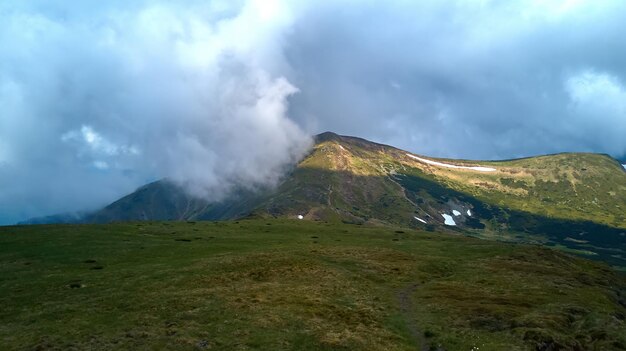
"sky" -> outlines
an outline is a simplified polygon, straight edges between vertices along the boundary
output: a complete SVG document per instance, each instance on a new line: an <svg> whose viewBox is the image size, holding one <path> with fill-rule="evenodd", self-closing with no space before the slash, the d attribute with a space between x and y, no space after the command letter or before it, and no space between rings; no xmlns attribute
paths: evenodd
<svg viewBox="0 0 626 351"><path fill-rule="evenodd" d="M237 185L253 189L277 184L286 170L310 150L313 134L328 131L365 138L428 156L474 159L501 159L569 151L599 152L626 159L626 45L622 45L626 27L626 2L618 0L562 0L392 1L340 0L330 2L265 0L213 1L124 1L88 2L3 0L0 4L0 224L9 224L35 216L96 209L150 181L166 177L181 183L194 195L219 200Z"/></svg>

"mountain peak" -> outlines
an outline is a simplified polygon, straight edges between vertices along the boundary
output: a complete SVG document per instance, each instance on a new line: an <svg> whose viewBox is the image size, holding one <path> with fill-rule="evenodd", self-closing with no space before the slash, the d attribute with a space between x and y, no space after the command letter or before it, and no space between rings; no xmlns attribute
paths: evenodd
<svg viewBox="0 0 626 351"><path fill-rule="evenodd" d="M321 133L314 136L315 144L328 141L337 141L341 139L341 136L333 132L327 131L322 133Z"/></svg>

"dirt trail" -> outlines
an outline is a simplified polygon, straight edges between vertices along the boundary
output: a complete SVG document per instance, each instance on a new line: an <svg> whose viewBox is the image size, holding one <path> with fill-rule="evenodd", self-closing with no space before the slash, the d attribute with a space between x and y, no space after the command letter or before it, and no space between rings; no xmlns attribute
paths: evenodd
<svg viewBox="0 0 626 351"><path fill-rule="evenodd" d="M406 326L415 344L417 350L426 351L430 350L428 339L424 334L424 332L418 325L413 315L414 307L411 297L415 291L419 288L420 284L418 283L413 283L398 291L397 297L401 311L406 320Z"/></svg>

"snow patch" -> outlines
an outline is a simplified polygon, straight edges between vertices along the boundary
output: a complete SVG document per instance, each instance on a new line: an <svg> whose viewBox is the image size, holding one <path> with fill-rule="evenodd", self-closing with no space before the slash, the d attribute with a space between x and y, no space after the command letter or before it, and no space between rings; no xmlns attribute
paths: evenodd
<svg viewBox="0 0 626 351"><path fill-rule="evenodd" d="M304 219L304 216L303 215L299 215L296 217L300 220Z"/></svg>
<svg viewBox="0 0 626 351"><path fill-rule="evenodd" d="M425 224L427 223L426 221L422 219L415 216L414 217L415 219Z"/></svg>
<svg viewBox="0 0 626 351"><path fill-rule="evenodd" d="M346 151L346 149L341 145L339 145L339 146L341 150Z"/></svg>
<svg viewBox="0 0 626 351"><path fill-rule="evenodd" d="M622 164L622 166L625 170L626 168L626 164Z"/></svg>
<svg viewBox="0 0 626 351"><path fill-rule="evenodd" d="M468 216L472 216L470 209L469 208L466 212Z"/></svg>
<svg viewBox="0 0 626 351"><path fill-rule="evenodd" d="M490 172L497 171L495 170L497 169L493 168L478 166L460 166L439 162L430 160L418 157L407 153L406 155L412 158L425 163L433 165L438 166L457 169L464 169L477 171L484 172Z"/></svg>
<svg viewBox="0 0 626 351"><path fill-rule="evenodd" d="M456 226L456 223L451 215L445 214L440 214L443 216L444 220L444 224L447 225L452 226Z"/></svg>
<svg viewBox="0 0 626 351"><path fill-rule="evenodd" d="M454 216L458 216L457 217L461 215L461 212L460 212L456 210L451 211L453 212Z"/></svg>

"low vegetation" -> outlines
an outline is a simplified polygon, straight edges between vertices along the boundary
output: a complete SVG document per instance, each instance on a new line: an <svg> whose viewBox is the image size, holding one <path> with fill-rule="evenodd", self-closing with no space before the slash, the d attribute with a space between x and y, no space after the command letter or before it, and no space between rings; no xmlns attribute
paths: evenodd
<svg viewBox="0 0 626 351"><path fill-rule="evenodd" d="M232 222L150 222L125 224L20 226L0 228L0 348L4 350L164 349L199 350L523 350L626 350L626 278L605 265L541 247L500 243L454 235L398 228L308 221L255 219Z"/></svg>

